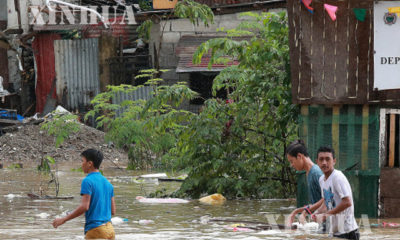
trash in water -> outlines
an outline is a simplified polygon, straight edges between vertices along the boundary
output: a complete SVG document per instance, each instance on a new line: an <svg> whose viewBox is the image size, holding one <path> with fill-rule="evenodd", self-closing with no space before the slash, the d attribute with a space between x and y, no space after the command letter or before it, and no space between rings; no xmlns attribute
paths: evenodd
<svg viewBox="0 0 400 240"><path fill-rule="evenodd" d="M36 216L41 218L44 219L48 218L50 215L51 214L45 213L39 213L41 214L37 214Z"/></svg>
<svg viewBox="0 0 400 240"><path fill-rule="evenodd" d="M380 224L371 224L371 227L378 228L400 228L400 224L398 223L383 222Z"/></svg>
<svg viewBox="0 0 400 240"><path fill-rule="evenodd" d="M209 205L221 205L225 203L226 199L223 195L219 194L213 194L208 196L207 196L200 199L199 200L201 203Z"/></svg>
<svg viewBox="0 0 400 240"><path fill-rule="evenodd" d="M255 231L249 228L244 227L244 224L242 227L242 224L234 224L232 225L223 227L226 229L231 230L234 232L246 232ZM238 226L235 226L236 225Z"/></svg>
<svg viewBox="0 0 400 240"><path fill-rule="evenodd" d="M9 195L5 195L5 197L11 200L12 199L16 197L16 195L12 194L7 194Z"/></svg>
<svg viewBox="0 0 400 240"><path fill-rule="evenodd" d="M134 178L133 177L132 182L139 184L152 183L152 184L159 185L158 178Z"/></svg>
<svg viewBox="0 0 400 240"><path fill-rule="evenodd" d="M167 174L165 173L158 173L156 174L149 174L141 175L140 178L167 178Z"/></svg>
<svg viewBox="0 0 400 240"><path fill-rule="evenodd" d="M232 224L229 226L234 227L244 227L246 226L242 223L234 223L236 224Z"/></svg>
<svg viewBox="0 0 400 240"><path fill-rule="evenodd" d="M200 223L203 224L208 224L209 220L210 220L210 216L206 215L201 217L200 218Z"/></svg>
<svg viewBox="0 0 400 240"><path fill-rule="evenodd" d="M297 229L307 231L318 231L319 225L319 224L315 222L311 222L303 224L302 224L298 222L295 222L291 225L293 226L297 226Z"/></svg>
<svg viewBox="0 0 400 240"><path fill-rule="evenodd" d="M141 196L137 196L136 199L137 200L141 203L149 203L164 204L188 203L189 201L184 199L174 198L146 198Z"/></svg>
<svg viewBox="0 0 400 240"><path fill-rule="evenodd" d="M261 231L256 234L265 235L275 235L280 234L283 232L276 230L269 230L265 231Z"/></svg>
<svg viewBox="0 0 400 240"><path fill-rule="evenodd" d="M140 220L137 222L141 225L155 224L154 223L154 221L152 220L148 220L142 219L144 220Z"/></svg>
<svg viewBox="0 0 400 240"><path fill-rule="evenodd" d="M67 210L61 213L61 214L56 216L56 218L62 218L70 214L71 213L73 212L71 210ZM61 207L63 206L61 206L60 209L63 209Z"/></svg>
<svg viewBox="0 0 400 240"><path fill-rule="evenodd" d="M112 220L111 221L113 225L117 225L121 224L125 222L128 222L129 220L125 218L118 217L114 217L110 219Z"/></svg>

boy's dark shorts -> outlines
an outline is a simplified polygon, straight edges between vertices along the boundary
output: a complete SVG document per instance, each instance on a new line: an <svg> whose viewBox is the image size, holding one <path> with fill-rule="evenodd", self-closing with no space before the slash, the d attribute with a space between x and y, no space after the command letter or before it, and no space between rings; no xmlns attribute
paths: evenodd
<svg viewBox="0 0 400 240"><path fill-rule="evenodd" d="M357 240L361 239L360 238L360 234L358 229L354 230L348 233L342 234L334 234L334 237L346 239Z"/></svg>

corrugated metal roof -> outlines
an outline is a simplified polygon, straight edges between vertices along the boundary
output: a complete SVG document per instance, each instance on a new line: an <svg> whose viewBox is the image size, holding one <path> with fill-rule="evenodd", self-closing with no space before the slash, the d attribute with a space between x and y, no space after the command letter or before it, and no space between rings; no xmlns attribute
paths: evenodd
<svg viewBox="0 0 400 240"><path fill-rule="evenodd" d="M98 38L89 38L91 39L69 40L58 40L54 41L55 59L55 66L57 78L57 95L61 98L66 92L67 108L70 110L82 109L90 105L91 99L100 92L99 68L98 53Z"/></svg>
<svg viewBox="0 0 400 240"><path fill-rule="evenodd" d="M112 100L113 104L120 104L124 101L130 100L135 101L140 99L145 100L149 100L152 96L153 88L150 86L145 86L140 88L135 91L127 93L125 92L117 92L115 96ZM125 110L121 109L116 112L116 116L120 116L123 112Z"/></svg>
<svg viewBox="0 0 400 240"><path fill-rule="evenodd" d="M208 65L210 60L210 54L203 55L202 60L200 64L193 64L192 59L194 53L200 45L210 39L222 37L224 36L212 35L183 35L180 39L176 48L176 53L179 57L178 65L176 71L177 73L194 72L218 72L229 66L238 65L238 61L233 61L228 63L227 65L223 64L213 64L211 69L208 69ZM239 37L234 40L245 40L250 37Z"/></svg>
<svg viewBox="0 0 400 240"><path fill-rule="evenodd" d="M59 34L38 34L35 38L32 44L32 48L34 49L35 60L36 70L36 87L35 91L36 95L36 112L43 112L44 107L46 103L47 97L51 90L53 82L56 76L55 70L54 57L54 49L53 44L54 40L61 38ZM51 97L54 99L56 98L55 90Z"/></svg>

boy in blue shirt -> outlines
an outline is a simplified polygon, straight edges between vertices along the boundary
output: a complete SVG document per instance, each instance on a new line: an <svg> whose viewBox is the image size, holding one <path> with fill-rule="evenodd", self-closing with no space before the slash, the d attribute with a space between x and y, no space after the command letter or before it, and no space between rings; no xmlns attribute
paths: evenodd
<svg viewBox="0 0 400 240"><path fill-rule="evenodd" d="M309 199L313 205L321 199L321 190L319 182L319 178L324 174L321 170L318 165L314 164L310 158L304 143L302 140L296 140L289 145L286 150L287 157L292 167L299 171L306 171L307 178L308 192ZM293 210L286 222L287 226L291 226L296 215L302 213L300 220L301 222L304 221L306 213L303 207Z"/></svg>
<svg viewBox="0 0 400 240"><path fill-rule="evenodd" d="M85 217L86 221L84 230L85 234L85 239L115 239L115 234L114 229L111 223L111 215L115 214L116 210L113 187L109 181L98 171L104 155L99 151L94 149L88 149L81 153L82 161L82 170L88 175L83 180L81 186L81 194L82 198L81 203L72 213L62 218L55 219L53 222L53 227L56 228L64 223L85 213Z"/></svg>

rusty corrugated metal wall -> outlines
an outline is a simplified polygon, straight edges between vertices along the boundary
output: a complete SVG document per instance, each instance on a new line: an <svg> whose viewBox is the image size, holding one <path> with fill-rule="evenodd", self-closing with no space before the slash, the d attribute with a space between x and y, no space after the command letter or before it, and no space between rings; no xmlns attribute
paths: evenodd
<svg viewBox="0 0 400 240"><path fill-rule="evenodd" d="M90 39L70 40L58 40L54 41L55 59L55 65L57 80L57 94L59 98L66 105L69 110L79 110L84 111L89 106L92 99L95 96L100 92L99 65L99 61L98 57L99 51L97 38L88 38Z"/></svg>
<svg viewBox="0 0 400 240"><path fill-rule="evenodd" d="M102 23L95 25L86 25L83 31L84 38L98 38L102 35L106 34L122 41L124 48L132 48L136 47L136 40L138 39L138 35L137 31L138 25L128 24L121 24L123 20L122 16L118 16L118 17L110 19L110 27L106 29L104 28Z"/></svg>
<svg viewBox="0 0 400 240"><path fill-rule="evenodd" d="M36 97L36 112L43 112L45 104L46 104L47 96L50 92L55 78L56 77L54 61L54 49L53 44L54 40L61 38L59 34L40 34L36 36L32 44L32 48L34 49L35 60L36 70L36 91L35 89ZM51 97L55 99L56 97L55 89Z"/></svg>

